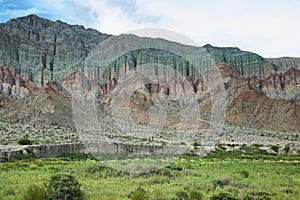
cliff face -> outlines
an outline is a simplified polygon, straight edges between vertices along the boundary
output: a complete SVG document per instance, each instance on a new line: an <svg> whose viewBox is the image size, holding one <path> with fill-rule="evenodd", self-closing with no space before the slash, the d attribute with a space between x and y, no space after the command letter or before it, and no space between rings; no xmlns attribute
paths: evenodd
<svg viewBox="0 0 300 200"><path fill-rule="evenodd" d="M227 113L227 122L234 125L253 126L269 129L278 129L286 131L292 131L299 130L300 125L298 120L300 100L299 89L300 82L299 59L291 58L266 59L254 53L243 51L237 48L227 47L223 48L206 45L202 48L185 46L180 44L159 39L154 39L158 43L171 47L176 51L172 52L162 49L148 47L127 52L115 58L105 66L98 66L96 61L96 67L89 68L86 63L95 49L101 51L101 42L110 37L95 30L89 29L76 25L71 25L58 21L53 22L33 15L29 16L15 19L0 25L0 89L0 107L15 99L24 98L9 105L1 111L1 115L36 124L57 124L69 126L73 126L72 117L71 96L67 91L76 92L80 95L91 91L97 87L97 97L104 106L110 106L112 99L112 95L119 89L118 84L124 75L130 71L136 71L136 80L142 80L142 89L128 101L120 95L120 104L128 103L130 109L145 116L141 117L137 115L138 122L145 123L147 119L148 108L153 104L153 99L172 99L165 106L170 106L170 114L181 106L196 102L200 103L202 117L208 120L211 107L210 96L218 92L218 88L208 88L209 70L218 65L230 103ZM175 52L184 48L204 55L194 63ZM142 72L139 66L148 65L149 73L155 77L151 80L137 74ZM139 42L151 40L148 38L141 38L131 35L125 35L124 38L134 39ZM291 120L291 124L286 126L280 125L280 120L288 125ZM177 126L176 119L169 124ZM48 80L60 81L60 84L53 82ZM172 101L175 99L183 100L178 102Z"/></svg>
<svg viewBox="0 0 300 200"><path fill-rule="evenodd" d="M300 58L283 57L279 58L269 58L268 61L278 66L283 69L294 68L299 69L300 71Z"/></svg>
<svg viewBox="0 0 300 200"><path fill-rule="evenodd" d="M0 24L0 63L13 68L13 75L19 74L24 79L36 83L39 88L49 80L60 80L64 78L76 68L81 69L84 73L84 61L90 52L109 36L92 29L86 29L82 26L76 25L70 25L60 21L52 21L41 18L35 15L28 16L10 20L6 23ZM290 66L294 67L294 61L279 61L272 59L265 59L258 55L250 52L241 51L240 49L228 47L224 48L214 47L206 44L203 48L210 58L201 60L199 64L206 70L206 68L216 63L225 62L235 67L240 70L244 78L254 74L261 79L268 73L272 71L277 70L279 66L285 67ZM138 64L146 63L160 63L166 65L172 65L176 69L180 69L184 74L188 74L194 76L190 70L191 64L169 52L153 50L149 50L132 52L121 56L112 64L115 70L111 70L111 75L119 75L120 69L133 68ZM113 77L107 77L108 80Z"/></svg>
<svg viewBox="0 0 300 200"><path fill-rule="evenodd" d="M29 123L33 125L55 125L72 127L74 126L72 116L72 96L65 89L64 90L58 82L49 81L38 91L31 95L27 97L14 102L12 102L5 106L0 111L2 118L2 120L15 123L19 123L23 124Z"/></svg>
<svg viewBox="0 0 300 200"><path fill-rule="evenodd" d="M54 22L46 19L41 18L35 15L29 15L29 16L13 19L6 23L0 24L0 62L10 67L14 68L14 75L18 74L25 79L34 82L39 86L41 86L49 80L60 80L66 76L76 68L80 68L83 66L83 62L89 52L102 41L109 36L92 29L86 29L82 26L76 25L71 25L58 21Z"/></svg>
<svg viewBox="0 0 300 200"><path fill-rule="evenodd" d="M135 44L143 44L144 49L133 50L117 57L114 61L106 66L97 66L84 69L85 75L90 79L102 80L107 81L114 77L118 79L131 70L137 70L137 66L148 64L152 64L171 69L166 73L156 68L156 75L163 74L168 79L170 77L165 75L170 73L175 70L179 73L176 76L190 76L194 79L198 78L205 72L212 68L217 64L222 63L226 63L240 71L243 78L247 78L252 75L254 75L260 79L263 79L267 74L274 73L281 67L274 64L268 60L254 53L240 50L241 49L230 47L214 47L210 45L206 45L202 47L191 47L172 42L159 39L140 38L132 35L122 35L124 36L117 36L117 40L122 37L121 41L129 41ZM94 49L91 56L87 58L87 63L96 61L93 57L97 58L103 56L100 47ZM170 49L175 50L171 52L165 49L153 48L148 47L153 43L155 44L162 43L156 46L162 47L166 46ZM199 54L195 60L193 60L193 56L188 55L190 52ZM185 52L184 53L189 52L185 55L175 54L178 52ZM122 48L121 45L117 45L113 48ZM103 67L106 67L105 71L103 73ZM187 59L188 56L192 59Z"/></svg>

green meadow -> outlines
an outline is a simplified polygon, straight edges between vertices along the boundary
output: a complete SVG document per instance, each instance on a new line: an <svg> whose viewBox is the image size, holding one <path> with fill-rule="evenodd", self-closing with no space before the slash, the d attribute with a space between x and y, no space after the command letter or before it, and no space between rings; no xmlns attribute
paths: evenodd
<svg viewBox="0 0 300 200"><path fill-rule="evenodd" d="M238 155L240 156L224 155L220 156L214 155L205 158L201 158L191 155L187 155L179 157L173 162L162 168L138 174L122 172L105 166L101 161L94 160L83 154L65 155L61 158L33 159L26 159L14 161L2 161L0 164L0 199L6 200L25 199L26 194L29 192L28 188L33 185L40 187L42 193L45 189L45 182L55 175L62 174L68 174L74 176L81 185L81 190L84 194L84 199L104 200L131 199L149 199L153 200L164 199L176 200L185 199L242 199L246 200L251 199L281 199L300 200L300 156L250 155ZM131 163L135 160L123 160L125 166L127 161Z"/></svg>

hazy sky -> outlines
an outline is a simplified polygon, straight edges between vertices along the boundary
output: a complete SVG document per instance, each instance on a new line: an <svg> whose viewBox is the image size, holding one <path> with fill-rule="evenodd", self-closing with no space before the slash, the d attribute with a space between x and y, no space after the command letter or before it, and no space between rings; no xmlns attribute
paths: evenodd
<svg viewBox="0 0 300 200"><path fill-rule="evenodd" d="M182 34L193 40L200 46L207 44L211 44L214 46L236 46L244 50L255 52L265 57L270 57L289 56L300 57L300 0L0 0L0 22L5 22L12 18L33 14L53 20L59 20L74 24L81 24L87 27L95 28L101 32L117 35L132 30L142 28L160 28L172 30Z"/></svg>

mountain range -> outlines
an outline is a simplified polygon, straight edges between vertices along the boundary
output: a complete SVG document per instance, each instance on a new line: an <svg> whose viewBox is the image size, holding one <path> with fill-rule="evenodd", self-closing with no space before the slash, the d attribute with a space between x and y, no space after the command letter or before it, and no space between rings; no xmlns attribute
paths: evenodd
<svg viewBox="0 0 300 200"><path fill-rule="evenodd" d="M133 120L139 124L150 124L149 108L159 101L164 106L170 108L166 113L168 119L166 123L169 128L174 129L181 123L177 117L172 118L178 110L188 106L194 99L197 104L197 115L201 120L201 127L209 126L209 120L212 114L214 103L213 99L214 91L210 91L208 79L215 67L220 73L223 81L222 86L226 94L226 109L224 113L225 126L242 127L264 131L277 131L285 133L299 133L300 127L300 58L283 57L279 58L266 58L251 52L243 51L236 47L215 47L208 44L200 48L210 59L203 58L199 63L200 71L195 71L192 63L180 56L162 49L149 48L133 50L115 58L101 74L98 68L89 68L86 63L96 49L101 50L101 43L114 36L78 25L72 25L59 21L52 21L33 15L28 15L0 24L0 109L1 121L37 125L57 125L63 127L75 127L74 120L72 116L72 98L79 92L85 95L94 95L102 113L111 112L106 110L110 105L117 102L119 111L113 115L122 117L122 110L130 110ZM123 88L118 87L126 72L136 70L131 80L141 81L142 85L128 100ZM149 64L168 66L170 69L167 73L157 70L155 79L150 80L138 73L138 66ZM133 35L120 36L141 42L149 40L164 43L175 48L192 48L196 49L201 47L191 47L173 42L160 39L141 38ZM178 71L181 75L169 76L172 70ZM193 126L194 118L188 126ZM119 92L115 98L116 91Z"/></svg>

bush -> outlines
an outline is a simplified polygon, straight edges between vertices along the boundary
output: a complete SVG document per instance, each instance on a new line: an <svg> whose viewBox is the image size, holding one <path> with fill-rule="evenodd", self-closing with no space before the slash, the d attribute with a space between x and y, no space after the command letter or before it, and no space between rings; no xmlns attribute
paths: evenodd
<svg viewBox="0 0 300 200"><path fill-rule="evenodd" d="M27 189L23 197L24 200L46 200L46 193L45 189L41 186L39 186L35 184L31 184Z"/></svg>
<svg viewBox="0 0 300 200"><path fill-rule="evenodd" d="M279 147L274 145L272 145L271 148L274 152L278 153Z"/></svg>
<svg viewBox="0 0 300 200"><path fill-rule="evenodd" d="M30 149L23 149L22 154L17 156L16 157L17 160L27 159L36 158L36 152Z"/></svg>
<svg viewBox="0 0 300 200"><path fill-rule="evenodd" d="M258 144L254 143L256 144L251 144L251 146L256 147L263 147L263 145L262 144Z"/></svg>
<svg viewBox="0 0 300 200"><path fill-rule="evenodd" d="M231 194L225 192L221 192L217 194L215 194L209 198L211 199L209 200L236 200L236 198L232 197Z"/></svg>
<svg viewBox="0 0 300 200"><path fill-rule="evenodd" d="M194 189L190 191L189 194L189 200L202 200L203 198L203 194L200 192Z"/></svg>
<svg viewBox="0 0 300 200"><path fill-rule="evenodd" d="M189 197L187 192L183 191L177 191L176 194L176 198L177 196L179 200L188 200Z"/></svg>
<svg viewBox="0 0 300 200"><path fill-rule="evenodd" d="M223 188L225 184L224 184L223 180L218 179L214 179L216 180L212 180L214 181L212 182L214 186L214 188L217 188L218 186L222 188Z"/></svg>
<svg viewBox="0 0 300 200"><path fill-rule="evenodd" d="M19 139L17 143L20 145L32 145L32 141L26 138L21 138L23 139Z"/></svg>
<svg viewBox="0 0 300 200"><path fill-rule="evenodd" d="M59 200L57 199L66 200L81 200L85 199L83 197L84 195L80 188L81 184L77 181L75 177L71 175L61 174L60 175L56 175L52 176L50 180L46 182L45 181L45 186L47 193L47 199L52 200Z"/></svg>
<svg viewBox="0 0 300 200"><path fill-rule="evenodd" d="M91 155L85 153L79 152L65 152L67 153L63 153L60 157L67 161L77 161L81 160L94 159Z"/></svg>
<svg viewBox="0 0 300 200"><path fill-rule="evenodd" d="M195 149L199 148L197 147L201 145L196 141L194 141L192 145L194 148Z"/></svg>
<svg viewBox="0 0 300 200"><path fill-rule="evenodd" d="M241 177L248 178L249 176L249 171L245 169L243 170L239 173L243 176Z"/></svg>
<svg viewBox="0 0 300 200"><path fill-rule="evenodd" d="M142 187L139 187L135 190L130 192L131 193L127 196L131 199L134 200L145 200L149 199L149 195L147 193Z"/></svg>
<svg viewBox="0 0 300 200"><path fill-rule="evenodd" d="M176 171L174 170L181 171L183 170L182 167L175 164L169 164L171 165L165 167L168 169L172 170Z"/></svg>
<svg viewBox="0 0 300 200"><path fill-rule="evenodd" d="M286 153L290 151L290 148L287 144L284 148L284 150Z"/></svg>

